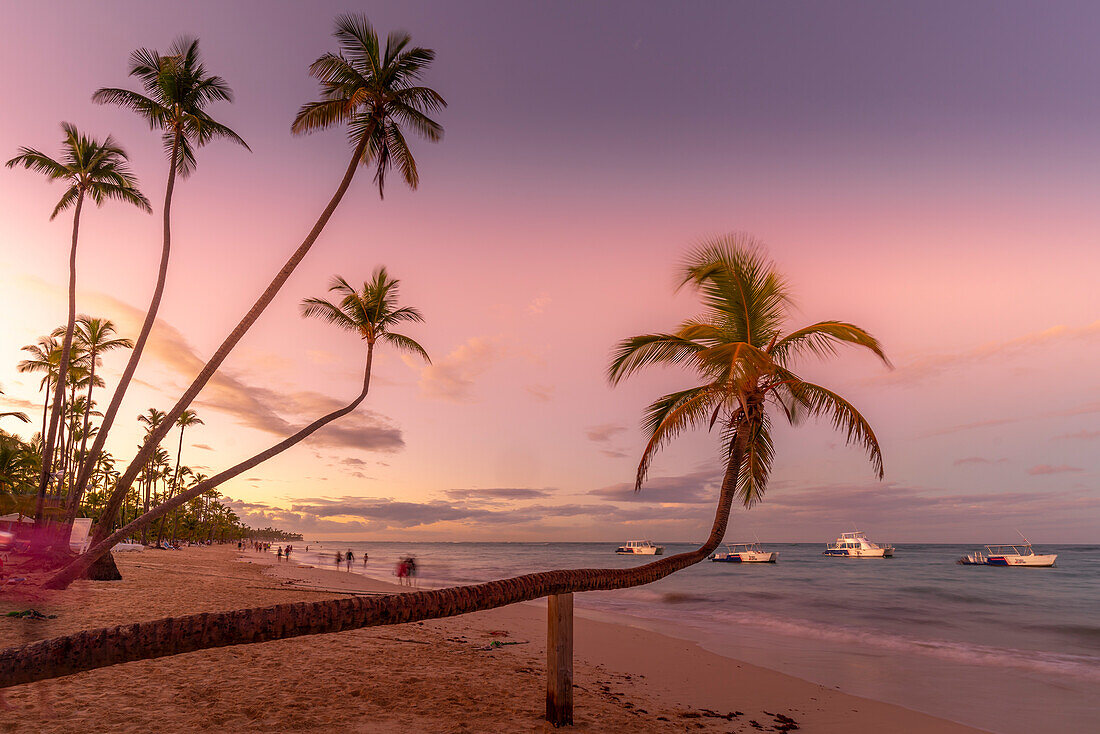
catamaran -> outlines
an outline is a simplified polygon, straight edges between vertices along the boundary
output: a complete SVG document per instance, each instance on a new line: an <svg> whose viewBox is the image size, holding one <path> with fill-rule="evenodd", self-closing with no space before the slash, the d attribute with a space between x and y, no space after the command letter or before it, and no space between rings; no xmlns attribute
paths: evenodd
<svg viewBox="0 0 1100 734"><path fill-rule="evenodd" d="M644 540L642 541L630 541L618 547L615 552L616 554L629 555L659 555L663 554L663 547L652 543L651 541Z"/></svg>
<svg viewBox="0 0 1100 734"><path fill-rule="evenodd" d="M716 562L743 563L776 563L778 556L778 552L769 552L762 550L758 542L750 543L727 544L725 553L718 552L711 555L710 560Z"/></svg>
<svg viewBox="0 0 1100 734"><path fill-rule="evenodd" d="M1024 537L1024 544L987 545L984 552L978 551L959 559L958 563L962 565L978 565L1032 567L1053 567L1057 558L1057 554L1047 554L1043 555L1035 553L1030 542Z"/></svg>
<svg viewBox="0 0 1100 734"><path fill-rule="evenodd" d="M861 558L883 558L892 557L895 550L893 546L888 544L882 545L870 542L862 531L845 532L833 543L828 545L822 555L831 556Z"/></svg>

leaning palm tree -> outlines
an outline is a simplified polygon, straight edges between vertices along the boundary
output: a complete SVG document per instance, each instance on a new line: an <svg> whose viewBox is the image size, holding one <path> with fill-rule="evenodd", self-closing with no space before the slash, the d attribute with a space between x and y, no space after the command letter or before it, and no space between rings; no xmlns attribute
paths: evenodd
<svg viewBox="0 0 1100 734"><path fill-rule="evenodd" d="M162 249L157 281L143 324L103 419L100 431L76 480L76 493L84 493L90 479L96 458L103 449L142 354L157 315L164 291L171 248L171 207L176 177L187 177L196 167L196 149L216 139L225 139L249 149L237 132L212 118L207 109L214 101L232 102L232 90L222 77L209 74L202 61L196 39L178 39L167 54L143 48L131 53L129 74L140 81L145 93L119 88L101 88L93 96L93 101L118 105L134 111L148 123L151 129L161 131L164 148L169 160L169 169L164 197ZM103 515L109 525L128 489L132 476L125 488L112 494Z"/></svg>
<svg viewBox="0 0 1100 734"><path fill-rule="evenodd" d="M82 135L74 125L62 123L64 134L62 157L55 159L33 148L21 147L19 155L6 162L8 167L20 166L43 174L50 180L63 180L68 186L50 215L51 220L70 207L74 211L69 262L68 297L68 317L55 389L55 405L61 405L66 375L68 370L76 316L76 262L80 217L85 197L100 206L110 198L132 204L147 212L152 210L149 203L137 187L137 181L130 171L127 154L111 136L101 141ZM59 414L56 409L45 438L42 473L39 479L36 521L41 522L49 469L55 445Z"/></svg>
<svg viewBox="0 0 1100 734"><path fill-rule="evenodd" d="M650 406L645 423L650 439L638 468L637 479L643 481L654 452L681 431L693 426L718 427L726 460L711 534L700 548L627 569L580 569L547 571L470 586L379 597L347 598L173 618L80 633L0 652L0 686L9 686L119 663L215 647L452 616L499 607L555 594L624 588L649 583L702 560L722 541L733 501L748 505L763 499L772 457L769 410L792 420L821 415L868 451L876 475L882 476L881 450L869 425L850 403L832 391L801 379L791 370L799 356L829 357L846 345L866 348L886 362L880 343L864 330L844 321L824 321L785 333L790 297L784 281L753 240L734 236L705 243L684 264L682 281L701 295L705 312L672 332L636 336L617 345L608 374L613 384L653 364L690 366L702 384L660 398Z"/></svg>
<svg viewBox="0 0 1100 734"><path fill-rule="evenodd" d="M62 588L91 565L91 561L131 534L193 499L292 447L322 427L351 412L366 398L369 390L374 348L380 342L430 361L423 347L410 337L394 332L392 328L408 323L420 323L424 319L416 308L398 306L399 281L391 278L383 266L358 291L339 275L333 279L329 290L342 296L336 303L319 298L308 298L302 304L303 317L315 317L359 335L367 346L362 391L352 402L316 420L290 437L236 465L190 487L185 491L147 512L109 536L46 582L48 588Z"/></svg>
<svg viewBox="0 0 1100 734"><path fill-rule="evenodd" d="M417 83L434 58L434 50L410 46L411 38L403 32L391 33L383 47L370 23L362 16L346 15L337 19L335 35L341 51L322 55L310 66L310 73L321 82L322 100L302 106L291 128L295 133L303 133L345 124L354 152L339 186L308 235L250 309L217 350L169 412L168 421L175 421L196 397L242 337L248 332L311 248L343 198L359 165L375 166L375 180L382 193L389 167L396 164L409 188L416 188L420 179L402 127L406 127L434 143L442 138L442 127L427 115L447 105L439 93ZM108 533L119 503L156 443L161 440L169 428L163 425L149 440L122 476L93 535L92 547L97 547Z"/></svg>

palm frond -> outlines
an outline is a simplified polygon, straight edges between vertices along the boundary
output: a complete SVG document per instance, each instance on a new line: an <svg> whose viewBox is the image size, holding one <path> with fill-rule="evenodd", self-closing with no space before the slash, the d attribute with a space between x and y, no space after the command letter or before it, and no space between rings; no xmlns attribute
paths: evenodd
<svg viewBox="0 0 1100 734"><path fill-rule="evenodd" d="M884 475L884 469L881 448L871 426L853 405L837 394L821 386L796 379L789 385L791 393L809 416L819 416L827 418L835 429L844 433L848 444L858 444L866 450L877 477L881 479Z"/></svg>
<svg viewBox="0 0 1100 734"><path fill-rule="evenodd" d="M639 491L647 476L650 464L657 451L684 430L705 422L712 409L721 402L723 396L709 385L705 385L663 396L655 401L647 408L642 427L650 436L639 463L636 475L635 491Z"/></svg>
<svg viewBox="0 0 1100 734"><path fill-rule="evenodd" d="M838 346L846 344L863 347L873 352L887 367L891 366L878 340L862 328L846 322L838 321L822 321L792 332L777 341L769 351L777 361L784 363L800 353L805 352L822 358L836 356Z"/></svg>
<svg viewBox="0 0 1100 734"><path fill-rule="evenodd" d="M422 358L424 362L430 365L431 360L427 352L419 343L408 337L400 334L389 332L383 332L379 337L400 350L414 354Z"/></svg>

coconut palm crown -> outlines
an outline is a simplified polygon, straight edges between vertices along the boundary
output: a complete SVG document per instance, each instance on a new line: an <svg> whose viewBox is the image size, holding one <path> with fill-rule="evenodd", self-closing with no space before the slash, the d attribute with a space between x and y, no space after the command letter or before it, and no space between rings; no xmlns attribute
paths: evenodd
<svg viewBox="0 0 1100 734"><path fill-rule="evenodd" d="M163 130L163 146L170 159L174 150L176 169L181 177L189 176L196 164L195 149L215 139L227 139L250 150L244 140L233 130L212 118L205 108L215 101L233 102L232 90L222 77L208 74L200 54L197 39L182 37L175 42L166 55L143 47L131 53L129 74L140 80L146 94L119 88L101 88L94 93L93 102L115 104L135 111L155 130Z"/></svg>
<svg viewBox="0 0 1100 734"><path fill-rule="evenodd" d="M639 335L620 342L614 350L608 377L613 384L652 365L687 365L702 378L703 384L660 397L649 406L642 424L649 437L636 474L636 491L642 487L655 452L685 429L704 426L720 428L728 470L736 473L735 499L749 508L764 497L774 455L770 415L777 411L793 425L808 417L823 417L867 451L877 477L884 476L881 449L870 425L848 401L826 388L804 380L791 370L791 364L801 356L831 357L844 345L866 348L890 366L879 342L864 329L844 321L822 321L784 334L792 303L788 285L765 254L761 243L745 235L735 234L712 239L696 247L683 262L679 286L690 286L700 294L705 310L700 316L683 322L675 332Z"/></svg>
<svg viewBox="0 0 1100 734"><path fill-rule="evenodd" d="M383 47L375 30L363 15L345 15L337 18L334 34L339 46L338 53L324 53L310 67L310 74L320 81L322 99L302 105L292 125L292 133L302 134L346 123L350 142L362 150L360 161L363 166L375 165L374 181L383 197L386 174L395 165L408 186L415 189L420 182L416 162L408 146L402 127L408 127L424 139L437 143L442 138L443 127L427 115L447 106L439 92L417 84L423 73L435 58L434 50L410 46L411 38L407 33L398 31L389 34Z"/></svg>
<svg viewBox="0 0 1100 734"><path fill-rule="evenodd" d="M80 133L74 125L64 121L61 125L64 135L62 154L58 160L34 148L20 147L19 154L5 163L10 168L18 166L41 173L51 180L62 180L69 184L50 216L51 220L64 210L74 206L86 196L100 207L108 198L130 203L147 212L152 211L149 202L137 187L137 180L130 170L127 155L111 135L100 141Z"/></svg>
<svg viewBox="0 0 1100 734"><path fill-rule="evenodd" d="M400 281L390 278L385 267L379 267L374 272L371 280L364 282L362 290L358 291L342 276L334 276L328 291L343 295L337 304L320 298L308 298L303 300L301 310L303 317L316 317L346 330L356 332L372 347L380 339L399 349L417 355L430 365L430 358L422 346L409 337L390 331L391 328L402 323L420 323L424 321L422 314L412 306L396 307Z"/></svg>

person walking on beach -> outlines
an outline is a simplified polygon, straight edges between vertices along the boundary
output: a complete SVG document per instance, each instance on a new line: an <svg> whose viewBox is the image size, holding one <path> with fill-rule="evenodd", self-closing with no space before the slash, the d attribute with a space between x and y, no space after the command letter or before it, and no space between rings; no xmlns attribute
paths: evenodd
<svg viewBox="0 0 1100 734"><path fill-rule="evenodd" d="M363 564L364 568L366 568L368 563L369 555L366 551L364 551L363 558Z"/></svg>
<svg viewBox="0 0 1100 734"><path fill-rule="evenodd" d="M281 562L282 561L283 553L282 547L279 547L277 551L277 560Z"/></svg>
<svg viewBox="0 0 1100 734"><path fill-rule="evenodd" d="M416 580L417 570L415 558L413 556L409 556L406 560L406 567L408 579L408 583L411 587L416 585Z"/></svg>
<svg viewBox="0 0 1100 734"><path fill-rule="evenodd" d="M343 554L338 551L335 554L335 562L337 569L343 560Z"/></svg>
<svg viewBox="0 0 1100 734"><path fill-rule="evenodd" d="M285 552L286 560L289 562L291 551L292 546L288 545L287 547L286 545Z"/></svg>
<svg viewBox="0 0 1100 734"><path fill-rule="evenodd" d="M346 553L346 571L350 572L351 565L353 561L354 557L353 553L349 548Z"/></svg>

